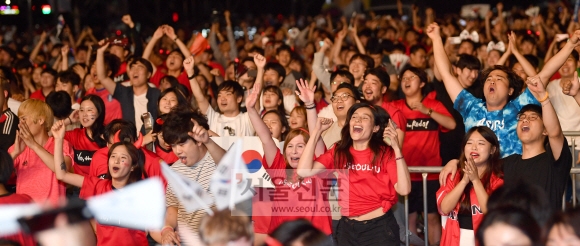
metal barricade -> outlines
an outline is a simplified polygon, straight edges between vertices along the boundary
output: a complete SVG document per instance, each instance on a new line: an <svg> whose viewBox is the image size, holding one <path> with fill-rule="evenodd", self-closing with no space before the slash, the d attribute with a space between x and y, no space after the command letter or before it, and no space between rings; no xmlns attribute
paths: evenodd
<svg viewBox="0 0 580 246"><path fill-rule="evenodd" d="M578 155L575 149L576 143L576 137L580 137L580 131L567 131L563 132L566 137L571 137L571 141L570 143L572 154L572 168L570 172L572 179L572 203L573 207L576 207L576 183L575 185L576 178L576 174L580 174L580 167L576 167L577 157ZM422 166L410 166L408 168L410 173L422 173L423 191L423 211L427 211L427 175L430 173L440 173L443 167ZM408 196L404 196L405 223L406 230L405 237L405 245L409 246L409 237L410 233L409 228L409 219ZM426 213L424 216L424 225L423 230L425 237L425 246L429 246L428 239L428 217ZM563 209L565 209L565 193L563 199Z"/></svg>

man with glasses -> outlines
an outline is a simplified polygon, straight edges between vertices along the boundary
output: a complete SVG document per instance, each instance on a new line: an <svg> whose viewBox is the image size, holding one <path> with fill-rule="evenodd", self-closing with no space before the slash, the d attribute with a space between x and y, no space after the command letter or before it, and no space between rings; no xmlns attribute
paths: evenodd
<svg viewBox="0 0 580 246"><path fill-rule="evenodd" d="M344 70L338 70L331 73L330 78L330 89L332 90L325 95L326 98L331 98L337 90L340 85L345 84L353 84L354 78L352 74L348 71ZM332 118L336 123L337 117L333 108L332 103L331 104L321 109L318 114L318 117L328 118ZM354 99L356 100L360 99L360 95L361 94L357 93L358 97Z"/></svg>
<svg viewBox="0 0 580 246"><path fill-rule="evenodd" d="M545 190L548 196L554 212L562 208L562 200L571 167L572 157L571 152L566 139L563 134L557 115L550 101L546 100L541 106L532 104L524 106L518 113L517 132L518 137L522 144L522 154L514 154L509 156L504 159L503 164L505 186L512 187L516 185L521 181L532 185L536 185Z"/></svg>

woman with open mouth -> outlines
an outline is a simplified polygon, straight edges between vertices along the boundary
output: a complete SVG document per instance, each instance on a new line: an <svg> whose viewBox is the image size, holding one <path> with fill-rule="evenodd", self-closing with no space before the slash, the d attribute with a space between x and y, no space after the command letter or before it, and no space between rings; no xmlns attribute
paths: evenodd
<svg viewBox="0 0 580 246"><path fill-rule="evenodd" d="M490 194L499 187L503 185L503 173L500 158L500 153L499 142L496 136L492 130L485 126L478 126L470 129L467 133L463 140L463 151L457 164L460 171L460 175L450 176L445 177L447 181L437 192L437 204L440 214L448 216L444 223L445 225L442 231L441 245L475 245L475 232L483 219L484 215L487 211L487 201Z"/></svg>
<svg viewBox="0 0 580 246"><path fill-rule="evenodd" d="M301 128L292 129L288 133L284 142L283 155L278 146L273 140L272 128L267 126L254 106L260 93L260 89L253 89L246 99L246 105L250 119L255 130L262 143L264 151L263 163L275 186L274 197L270 223L267 233L271 233L284 222L301 218L309 220L316 228L331 236L332 230L329 204L327 199L321 199L324 195L323 191L330 189L328 180L324 174L314 177L300 177L296 171L300 158L313 158L322 154L326 148L320 137L317 146L317 150L308 157L303 156L304 147L311 136L308 130ZM317 117L314 102L314 88L307 88L305 81L299 81L296 85L300 92L300 98L306 105L306 114L310 114L307 119L313 120ZM326 129L333 123L331 119L322 118L315 124L311 122L310 126L316 125L320 128ZM260 88L261 81L257 80L254 88ZM288 208L293 211L283 210Z"/></svg>
<svg viewBox="0 0 580 246"><path fill-rule="evenodd" d="M302 177L317 175L326 170L330 171L336 170L338 174L339 191L338 198L342 216L333 235L334 239L338 246L347 245L365 246L370 245L400 245L399 227L391 209L398 199L398 194L403 196L408 195L411 189L410 177L407 166L403 157L395 126L386 112L382 108L364 103L356 103L348 110L346 122L341 132L341 140L330 149L315 160L311 159L315 152L315 144L319 139L323 129L317 126L312 132L312 136L308 141L298 164L298 175Z"/></svg>
<svg viewBox="0 0 580 246"><path fill-rule="evenodd" d="M51 131L55 139L54 166L48 167L55 172L57 179L68 184L81 188L80 198L86 199L88 197L106 193L117 189L121 189L126 186L141 180L142 176L141 166L144 161L143 157L139 154L138 150L132 143L126 142L121 142L113 144L109 149L108 158L108 174L106 179L100 179L96 177L79 175L74 173L68 173L64 164L62 152L65 130L64 121L58 121L53 126ZM96 225L97 245L148 245L146 232L137 230L112 226L104 225L97 223Z"/></svg>

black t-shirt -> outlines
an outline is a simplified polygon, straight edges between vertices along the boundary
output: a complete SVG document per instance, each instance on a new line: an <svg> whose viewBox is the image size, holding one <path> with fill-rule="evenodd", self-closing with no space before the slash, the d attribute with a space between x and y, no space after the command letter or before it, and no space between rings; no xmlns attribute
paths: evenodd
<svg viewBox="0 0 580 246"><path fill-rule="evenodd" d="M505 187L512 187L516 185L521 181L525 183L537 185L545 191L555 212L562 208L562 199L570 173L572 162L572 156L566 139L564 138L561 154L559 159L555 161L549 143L545 146L546 151L534 157L525 160L518 154L511 155L503 159L504 183Z"/></svg>
<svg viewBox="0 0 580 246"><path fill-rule="evenodd" d="M19 118L9 109L8 109L0 114L0 149L7 151L9 147L13 145L15 141L16 133L17 128L18 130Z"/></svg>

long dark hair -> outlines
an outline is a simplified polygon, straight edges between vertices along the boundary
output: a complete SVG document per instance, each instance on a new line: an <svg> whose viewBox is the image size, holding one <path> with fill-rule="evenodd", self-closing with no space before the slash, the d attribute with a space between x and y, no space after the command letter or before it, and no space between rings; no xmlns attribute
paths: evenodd
<svg viewBox="0 0 580 246"><path fill-rule="evenodd" d="M276 86L268 86L263 89L263 93L268 92L272 92L276 94L277 94L281 103L278 105L277 110L284 116L286 115L286 111L284 105L284 96L280 87Z"/></svg>
<svg viewBox="0 0 580 246"><path fill-rule="evenodd" d="M490 193L491 179L492 174L502 179L503 174L500 156L500 147L498 139L494 132L486 126L477 126L470 129L466 134L463 140L462 145L463 149L457 165L459 170L460 181L464 174L463 169L465 168L466 154L464 150L468 140L474 132L478 132L495 149L488 160L488 167L482 175L481 182L488 193ZM471 204L470 191L473 186L471 182L465 187L463 194L463 199L460 203L460 213L465 212L471 214Z"/></svg>
<svg viewBox="0 0 580 246"><path fill-rule="evenodd" d="M106 147L107 141L103 137L103 133L105 132L105 128L104 121L106 113L106 109L103 100L99 96L93 95L87 95L82 98L81 102L87 100L91 101L94 105L96 109L98 114L93 123L89 128L92 134L92 140L101 148Z"/></svg>
<svg viewBox="0 0 580 246"><path fill-rule="evenodd" d="M186 97L182 91L176 87L172 87L165 89L160 95L157 101L158 111L158 115L160 115L162 114L159 109L159 103L163 97L167 95L169 93L174 93L177 99L177 106L183 107L187 107L190 106Z"/></svg>
<svg viewBox="0 0 580 246"><path fill-rule="evenodd" d="M290 129L290 127L287 119L283 113L277 110L269 110L262 115L262 119L268 114L275 114L279 118L281 126L286 129L285 130L285 131L281 133L280 139L285 139Z"/></svg>
<svg viewBox="0 0 580 246"><path fill-rule="evenodd" d="M379 106L375 106L365 103L356 103L348 110L346 121L341 131L341 140L336 143L334 157L334 165L336 169L342 169L349 168L353 163L353 157L349 150L353 146L353 141L350 134L350 121L355 111L361 108L369 108L373 115L374 121L374 126L379 126L379 130L375 133L372 134L368 145L372 153L372 161L371 163L374 170L381 161L383 157L392 155L392 148L388 148L387 144L383 140L383 133L386 125L390 117L386 111Z"/></svg>
<svg viewBox="0 0 580 246"><path fill-rule="evenodd" d="M485 245L484 234L487 229L497 223L498 224L503 223L516 228L522 232L525 236L529 238L533 246L542 245L542 236L541 229L532 216L526 211L516 207L505 207L503 208L490 210L485 216L476 234L476 238L480 245Z"/></svg>
<svg viewBox="0 0 580 246"><path fill-rule="evenodd" d="M109 149L108 156L108 161L114 149L120 146L125 146L129 155L131 158L131 166L134 170L130 172L128 182L127 180L127 185L141 180L143 175L143 169L145 158L143 152L136 148L132 143L126 141L122 141L112 145ZM107 168L107 177L110 178L111 176L109 168Z"/></svg>

